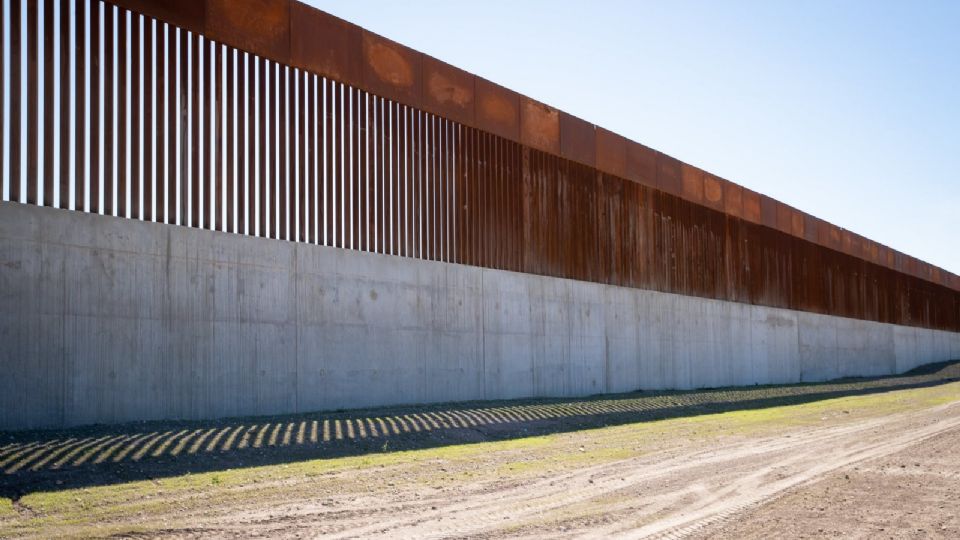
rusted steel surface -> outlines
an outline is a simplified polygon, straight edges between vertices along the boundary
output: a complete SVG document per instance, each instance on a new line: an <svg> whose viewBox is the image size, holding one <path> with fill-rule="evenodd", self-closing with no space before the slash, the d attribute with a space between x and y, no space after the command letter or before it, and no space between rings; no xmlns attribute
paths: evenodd
<svg viewBox="0 0 960 540"><path fill-rule="evenodd" d="M290 62L293 66L352 85L362 85L362 69L363 63L361 39L363 29L353 24L327 15L300 2L291 2L290 7ZM261 50L255 53L262 54Z"/></svg>
<svg viewBox="0 0 960 540"><path fill-rule="evenodd" d="M76 63L76 75L56 97L52 87L37 87L38 74L69 73L52 55L52 0L11 0L9 14L28 23L10 25L9 106L9 179L4 179L10 199L69 208L71 191L76 209L283 239L903 324L960 330L960 280L951 274L536 101L298 3L285 0L212 0L193 2L59 0L76 18L61 19L60 36L77 35L74 44L61 42L61 56ZM74 152L75 174L62 158L59 183L52 175L53 119L44 113L55 99L68 102L72 96L78 108L66 107L76 126L75 147L61 141L61 152Z"/></svg>
<svg viewBox="0 0 960 540"><path fill-rule="evenodd" d="M109 0L114 4L146 14L196 32L204 33L213 39L280 63L289 64L397 101L406 106L418 107L447 119L588 164L591 159L584 145L582 155L572 156L561 147L561 142L575 140L582 132L582 126L572 123L554 127L554 116L559 120L559 111L432 58L294 0L210 0L161 2L156 0ZM597 158L597 167L603 172L630 179L666 192L683 196L679 169L670 164L663 169L662 155L629 141L625 170L618 159ZM911 274L949 286L957 277L925 266L916 266ZM745 219L763 222L761 211L758 217L756 198L747 193L743 201ZM713 185L707 176L704 196L737 189L733 183L720 179ZM726 210L728 198L721 194L722 201L704 201L708 206ZM656 156L653 175L648 171L650 155ZM802 220L803 239L808 236L805 215ZM534 104L547 114L539 114Z"/></svg>
<svg viewBox="0 0 960 540"><path fill-rule="evenodd" d="M127 218L130 214L128 201L129 183L127 150L131 138L128 132L127 121L129 117L127 109L128 105L129 78L132 74L129 65L130 51L128 22L132 15L122 9L116 9L117 22L116 29L117 42L116 46L117 62L115 67L117 76L117 83L116 101L117 105L116 146L116 199L117 203L116 214Z"/></svg>
<svg viewBox="0 0 960 540"><path fill-rule="evenodd" d="M422 62L423 75L422 102L424 110L463 124L474 124L474 80L472 75L460 69L428 56L424 56Z"/></svg>
<svg viewBox="0 0 960 540"><path fill-rule="evenodd" d="M114 204L114 180L113 157L115 146L113 142L114 133L113 110L113 105L115 101L113 89L114 71L113 53L114 47L114 6L108 4L104 6L104 35L103 43L104 59L103 65L104 89L104 145L103 149L104 157L103 175L104 179L104 201L103 212L107 215L115 215Z"/></svg>
<svg viewBox="0 0 960 540"><path fill-rule="evenodd" d="M286 0L205 0L196 2L205 4L204 33L208 39L261 55L279 62L288 63L290 54L290 2Z"/></svg>
<svg viewBox="0 0 960 540"><path fill-rule="evenodd" d="M676 177L665 178L663 184L658 184L657 163L658 156L656 151L633 141L626 141L626 179L651 187L658 187L667 193L676 194L680 193L680 185Z"/></svg>
<svg viewBox="0 0 960 540"><path fill-rule="evenodd" d="M520 142L526 145L555 154L560 154L560 132L559 111L537 101L521 96L520 103Z"/></svg>
<svg viewBox="0 0 960 540"><path fill-rule="evenodd" d="M2 126L5 126L5 105L7 101L7 92L0 90L0 171L6 170L5 166L6 162L6 154L3 150L5 147L4 143L5 131ZM0 44L4 44L0 48L6 48L7 36L6 26L7 20L7 9L0 9ZM6 83L5 70L6 63L4 54L0 54L0 89L4 88ZM65 25L61 27L62 35L69 35L69 26ZM69 184L64 188L61 183L61 193L65 189L69 189ZM61 46L61 54L67 47ZM66 103L68 101L61 96L62 102ZM66 0L61 0L62 5L66 5ZM62 115L62 118L69 118L69 115ZM61 41L66 44L66 39ZM65 84L61 87L66 88Z"/></svg>
<svg viewBox="0 0 960 540"><path fill-rule="evenodd" d="M142 147L143 176L142 180L143 206L143 218L148 221L154 221L154 200L156 192L154 182L155 178L154 163L153 159L154 143L155 114L153 108L153 70L155 59L153 51L153 20L149 17L143 17L142 47L143 91L143 111L142 128L144 133Z"/></svg>
<svg viewBox="0 0 960 540"><path fill-rule="evenodd" d="M561 135L560 154L564 157L592 167L596 165L597 136L595 126L581 119L561 111L559 130Z"/></svg>
<svg viewBox="0 0 960 540"><path fill-rule="evenodd" d="M104 8L100 2L93 2L88 6L89 44L89 116L88 120L89 130L89 137L88 144L90 151L88 158L89 168L88 186L89 190L89 210L94 213L100 213L101 209L100 201L101 197L100 158L100 82L101 52L100 11Z"/></svg>
<svg viewBox="0 0 960 540"><path fill-rule="evenodd" d="M476 95L475 112L476 127L487 132L513 140L519 140L520 134L520 97L517 93L484 79L477 77L474 82Z"/></svg>
<svg viewBox="0 0 960 540"><path fill-rule="evenodd" d="M43 31L38 35L38 39L42 37L44 45L44 77L43 100L45 113L43 117L44 133L43 154L44 164L44 174L43 205L48 206L54 206L54 181L56 173L54 166L55 161L53 155L55 130L54 125L55 117L52 113L54 108L54 71L55 67L54 58L54 43L55 31L54 27L55 15L54 0L43 0Z"/></svg>
<svg viewBox="0 0 960 540"><path fill-rule="evenodd" d="M596 146L595 155L597 167L602 170L622 178L629 178L627 171L627 141L624 137L605 129L597 127L596 132Z"/></svg>
<svg viewBox="0 0 960 540"><path fill-rule="evenodd" d="M156 71L155 83L156 101L156 115L157 179L157 192L155 198L157 202L156 220L160 223L170 223L170 206L174 197L166 197L175 183L171 181L167 167L166 125L167 101L163 91L167 88L166 79L166 36L164 21L156 21L155 33L156 46L154 50L157 58L154 63Z"/></svg>
<svg viewBox="0 0 960 540"><path fill-rule="evenodd" d="M140 16L133 12L128 20L130 39L130 101L131 113L130 118L131 128L129 141L130 153L130 177L124 180L124 185L129 185L130 199L128 215L135 219L140 219L141 197L141 145L140 128L143 118L138 112L141 106L141 56L140 52L141 42L141 33Z"/></svg>
<svg viewBox="0 0 960 540"><path fill-rule="evenodd" d="M59 50L61 61L59 75L60 79L60 101L62 114L60 116L60 133L59 208L71 208L70 201L70 120L74 113L70 106L70 97L71 85L69 60L71 44L69 39L71 25L70 0L60 0L59 5L60 18L59 39ZM0 111L0 126L3 126L3 113ZM0 88L3 88L3 75L0 75ZM3 148L3 135L0 135L0 148ZM3 158L0 156L0 170L3 170ZM0 59L0 72L3 72L3 61ZM0 43L4 42L2 36L4 32L0 31ZM4 108L0 101L0 109ZM4 22L0 20L0 27Z"/></svg>

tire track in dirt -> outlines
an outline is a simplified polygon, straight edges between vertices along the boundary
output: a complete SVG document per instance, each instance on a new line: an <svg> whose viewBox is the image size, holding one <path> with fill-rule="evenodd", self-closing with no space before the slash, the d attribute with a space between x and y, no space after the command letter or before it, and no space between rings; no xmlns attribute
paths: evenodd
<svg viewBox="0 0 960 540"><path fill-rule="evenodd" d="M610 521L588 531L590 535L641 537L651 535L666 537L683 536L723 521L786 490L851 463L894 452L924 438L960 425L959 407L943 407L826 428L817 427L783 436L730 444L712 449L665 456L661 453L598 465L526 483L492 487L488 484L462 485L453 493L432 494L412 501L410 492L364 497L327 507L316 503L287 508L273 506L269 511L245 513L222 525L227 530L250 531L244 527L267 528L274 534L321 530L332 538L383 536L404 537L501 536L509 526L510 535L542 535L544 531L536 527L537 520L556 513L563 522L565 510L605 497L622 498L627 502L604 504L596 511ZM273 516L285 516L280 522L267 526ZM558 536L577 536L577 530L558 533ZM943 421L932 425L928 419L940 417ZM632 509L641 501L641 510Z"/></svg>

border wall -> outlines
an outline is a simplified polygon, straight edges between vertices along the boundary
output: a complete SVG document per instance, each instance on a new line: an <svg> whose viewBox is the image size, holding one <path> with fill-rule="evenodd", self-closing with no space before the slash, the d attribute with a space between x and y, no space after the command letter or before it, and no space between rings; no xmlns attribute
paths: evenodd
<svg viewBox="0 0 960 540"><path fill-rule="evenodd" d="M960 279L956 276L295 1L13 0L0 8L0 166L3 176L0 227L1 430L158 418L195 418L435 401L588 394L631 390L824 380L841 376L891 374L922 363L958 357Z"/></svg>

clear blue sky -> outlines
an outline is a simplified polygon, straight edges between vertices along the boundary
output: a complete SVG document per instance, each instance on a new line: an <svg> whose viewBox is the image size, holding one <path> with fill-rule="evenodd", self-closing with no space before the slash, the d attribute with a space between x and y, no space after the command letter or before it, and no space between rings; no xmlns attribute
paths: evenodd
<svg viewBox="0 0 960 540"><path fill-rule="evenodd" d="M308 0L312 5L405 44L885 244L960 274L960 48L960 2L956 1L675 1L529 1L487 0L483 2Z"/></svg>

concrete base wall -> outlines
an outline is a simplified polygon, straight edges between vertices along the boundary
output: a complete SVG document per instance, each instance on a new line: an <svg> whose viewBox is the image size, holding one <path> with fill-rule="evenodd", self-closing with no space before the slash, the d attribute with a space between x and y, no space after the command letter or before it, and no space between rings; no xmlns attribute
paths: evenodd
<svg viewBox="0 0 960 540"><path fill-rule="evenodd" d="M573 396L644 389L686 388L825 380L843 376L893 374L928 362L960 358L960 334L885 324L655 292L218 233L4 202L0 211L0 430L146 420L270 414L407 403L545 396Z"/></svg>

